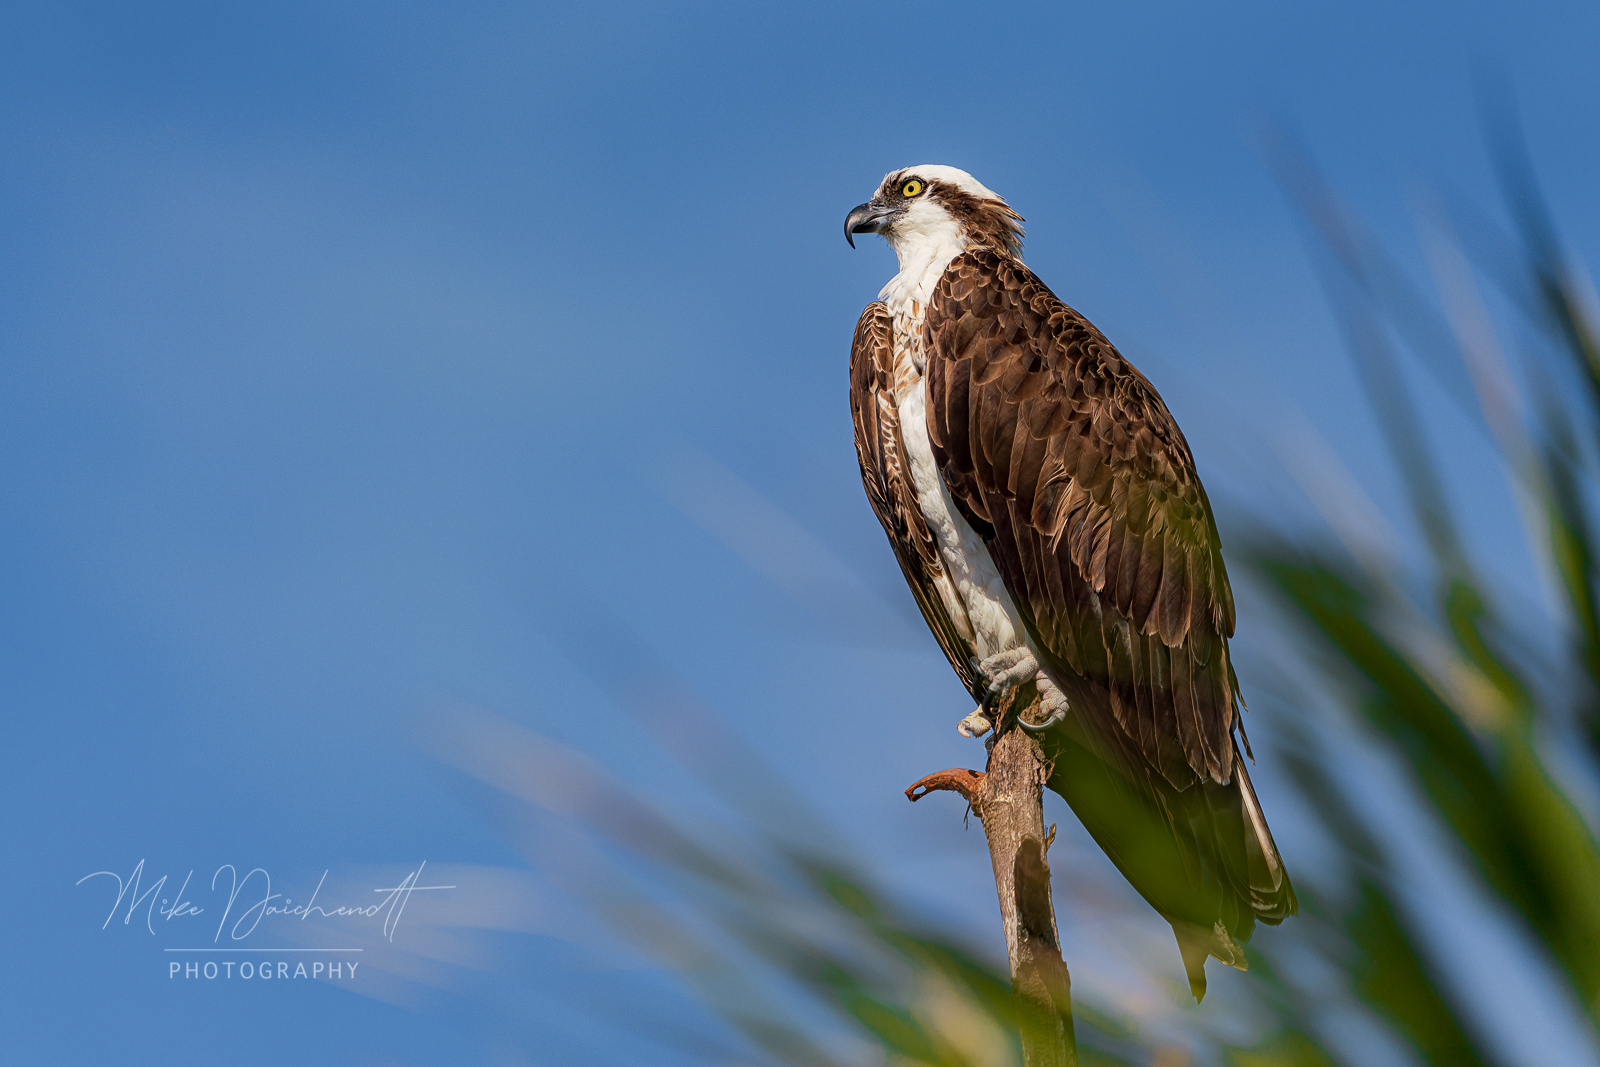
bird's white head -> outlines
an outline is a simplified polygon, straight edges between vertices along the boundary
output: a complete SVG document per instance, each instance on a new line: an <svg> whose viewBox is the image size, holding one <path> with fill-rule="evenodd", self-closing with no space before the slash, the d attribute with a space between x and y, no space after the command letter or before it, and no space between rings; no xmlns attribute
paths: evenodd
<svg viewBox="0 0 1600 1067"><path fill-rule="evenodd" d="M854 233L879 233L897 252L902 268L931 254L952 256L974 247L987 247L1014 258L1020 258L1024 221L1005 201L966 172L953 167L929 164L905 168L886 175L873 199L853 209L846 218L845 233L852 246Z"/></svg>

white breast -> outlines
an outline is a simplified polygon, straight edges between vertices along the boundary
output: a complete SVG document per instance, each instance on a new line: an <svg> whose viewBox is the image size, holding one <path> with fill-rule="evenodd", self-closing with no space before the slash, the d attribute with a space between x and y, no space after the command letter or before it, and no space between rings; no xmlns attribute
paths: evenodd
<svg viewBox="0 0 1600 1067"><path fill-rule="evenodd" d="M895 363L895 392L906 455L921 511L937 541L948 577L937 584L948 611L971 642L979 659L1024 646L1026 629L983 541L957 511L939 473L927 431L925 361L921 348L926 295L932 289L932 280L903 279L904 271L883 292L893 318L893 352ZM936 280L953 255L940 262L918 264Z"/></svg>

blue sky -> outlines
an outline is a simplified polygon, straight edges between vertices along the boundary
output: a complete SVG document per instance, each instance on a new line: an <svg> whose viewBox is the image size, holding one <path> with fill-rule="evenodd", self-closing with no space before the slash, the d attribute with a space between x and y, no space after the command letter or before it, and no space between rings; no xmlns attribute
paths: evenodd
<svg viewBox="0 0 1600 1067"><path fill-rule="evenodd" d="M262 990L168 981L159 937L100 923L104 902L76 879L98 869L209 873L224 862L305 877L520 862L416 743L414 723L453 701L478 706L592 752L665 796L674 785L587 673L612 650L571 651L570 625L601 611L686 677L776 763L834 782L817 800L894 881L932 872L953 915L967 891L974 838L898 792L927 771L982 758L954 731L965 697L920 627L858 485L845 396L846 350L857 313L894 270L881 241L844 245L839 223L890 168L933 161L967 168L1028 217L1028 262L1147 371L1183 424L1214 496L1239 515L1261 499L1274 434L1304 420L1389 507L1397 491L1293 221L1257 146L1263 121L1292 128L1342 192L1415 267L1411 197L1434 184L1495 204L1472 95L1477 68L1510 76L1554 213L1580 256L1600 248L1594 6L1544 3L697 6L9 5L0 35L0 580L7 904L3 1025L23 1061L456 1063L510 1055L471 1015L418 1011L316 982ZM1488 449L1442 407L1429 416L1458 441L1461 472ZM1491 550L1517 535L1510 507L1472 534ZM1457 489L1478 502L1504 492L1459 476Z"/></svg>

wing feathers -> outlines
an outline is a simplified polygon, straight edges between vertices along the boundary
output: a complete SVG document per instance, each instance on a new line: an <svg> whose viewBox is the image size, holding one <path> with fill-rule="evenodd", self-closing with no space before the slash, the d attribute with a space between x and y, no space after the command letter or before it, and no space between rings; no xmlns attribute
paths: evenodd
<svg viewBox="0 0 1600 1067"><path fill-rule="evenodd" d="M1061 302L1020 263L980 248L960 256L947 268L930 302L923 339L928 356L929 430L936 458L962 514L996 516L991 553L1049 656L1108 688L1108 709L1125 744L1181 790L1199 780L1229 781L1236 694L1225 666L1225 638L1232 633L1233 607L1210 510L1183 436L1153 387L1083 318Z"/></svg>

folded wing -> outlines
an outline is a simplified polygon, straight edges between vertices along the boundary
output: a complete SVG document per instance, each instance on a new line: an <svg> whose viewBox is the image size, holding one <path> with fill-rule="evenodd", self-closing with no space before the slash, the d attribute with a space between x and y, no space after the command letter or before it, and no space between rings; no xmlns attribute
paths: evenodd
<svg viewBox="0 0 1600 1067"><path fill-rule="evenodd" d="M1093 747L1116 763L1122 783L1149 803L1173 834L1192 881L1238 913L1225 923L1245 937L1255 917L1274 922L1294 910L1293 894L1241 763L1235 739L1239 701L1227 643L1234 629L1234 607L1215 522L1186 441L1155 389L1089 322L1057 298L1019 261L978 248L953 260L936 287L926 319L928 428L937 463L956 505L983 537L1049 670L1092 733ZM1210 923L1212 906L1176 909L1157 904L1169 918ZM1124 870L1153 904L1164 889Z"/></svg>

